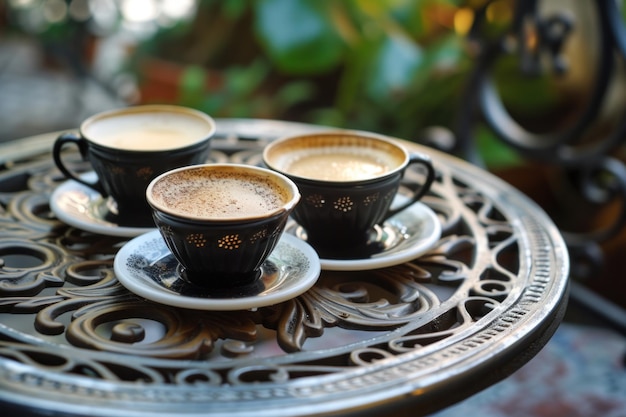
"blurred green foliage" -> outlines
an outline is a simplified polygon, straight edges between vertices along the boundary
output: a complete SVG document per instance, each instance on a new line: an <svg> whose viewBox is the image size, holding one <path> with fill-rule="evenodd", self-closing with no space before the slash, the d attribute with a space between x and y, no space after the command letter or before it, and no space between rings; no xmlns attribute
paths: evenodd
<svg viewBox="0 0 626 417"><path fill-rule="evenodd" d="M182 19L164 25L149 38L138 41L120 72L131 73L138 80L141 102L167 101L196 108L217 117L272 118L373 131L417 141L424 129L433 126L453 128L459 113L471 110L462 97L477 60L476 45L465 38L478 8L486 7L488 17L480 32L486 39L497 40L510 29L513 0L199 0L197 10L191 19ZM519 76L518 56L506 55L490 70L498 90L510 113L522 121L551 116L550 109L558 106L554 84L548 78ZM88 22L66 19L50 24L36 35L51 50L84 50ZM488 160L509 163L515 159L486 129L475 129L476 142ZM36 11L44 3L24 2L12 9L16 17ZM109 35L117 29L122 30L124 18L120 12L116 25L111 26ZM156 76L150 72L158 62L166 64ZM29 22L34 19L21 18L14 22Z"/></svg>
<svg viewBox="0 0 626 417"><path fill-rule="evenodd" d="M436 126L452 127L458 114L467 103L462 103L462 93L476 58L471 52L465 34L473 4L483 5L486 1L438 0L228 0L201 0L198 12L192 22L165 30L138 48L136 58L149 54L180 62L185 68L179 82L180 104L196 107L217 117L265 117L374 131L415 141L425 127ZM544 106L552 105L550 86L542 79L528 80L509 76L516 71L514 59L506 59L493 71L503 98L514 112L524 115L543 111ZM502 146L484 129L477 129L477 134L485 136L476 143L488 147L483 154L499 163L514 163L514 155ZM206 72L220 70L222 83L207 88ZM511 0L495 0L501 10L512 7ZM496 22L490 30L499 32L509 22Z"/></svg>
<svg viewBox="0 0 626 417"><path fill-rule="evenodd" d="M402 137L412 137L423 125L450 124L457 109L460 87L471 62L466 53L463 38L455 33L452 20L460 2L451 0L345 0L341 1L297 0L236 0L230 1L202 0L194 22L165 30L138 48L138 57L148 54L179 60L188 65L180 84L182 102L219 116L236 117L257 117L261 115L336 126L375 130ZM216 89L203 91L201 70L221 69L225 82Z"/></svg>

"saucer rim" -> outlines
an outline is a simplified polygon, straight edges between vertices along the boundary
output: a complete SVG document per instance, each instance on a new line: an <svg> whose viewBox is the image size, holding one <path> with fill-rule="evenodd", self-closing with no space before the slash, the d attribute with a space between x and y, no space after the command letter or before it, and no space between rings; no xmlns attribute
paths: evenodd
<svg viewBox="0 0 626 417"><path fill-rule="evenodd" d="M153 281L143 278L138 279L126 272L125 262L132 253L134 248L142 242L158 238L162 239L159 230L154 230L136 237L125 244L117 253L114 260L114 271L119 283L132 293L151 301L164 305L194 310L215 311L224 311L247 310L273 305L293 299L310 289L317 281L321 273L321 265L316 251L306 242L292 235L283 233L275 250L279 249L279 245L287 245L291 249L297 249L308 261L309 268L302 276L289 281L287 287L284 280L279 280L278 284L274 284L264 291L270 293L236 298L206 298L192 297L173 293ZM273 257L270 253L268 260ZM281 291L281 286L285 286Z"/></svg>
<svg viewBox="0 0 626 417"><path fill-rule="evenodd" d="M442 233L442 226L435 212L425 204L421 202L416 202L402 211L386 220L384 224L392 222L399 217L405 216L409 213L419 213L419 217L427 222L432 228L430 233L421 235L415 239L419 241L395 253L393 248L378 253L369 258L345 259L331 259L320 257L320 262L322 270L333 271L347 271L370 270L383 268L398 265L412 260L417 258L432 248L440 238ZM292 235L293 237L293 232L286 232ZM401 198L404 196L397 196Z"/></svg>
<svg viewBox="0 0 626 417"><path fill-rule="evenodd" d="M89 205L102 198L101 194L94 190L74 180L70 179L65 181L56 188L51 195L49 201L50 208L58 220L68 225L84 231L99 234L118 237L136 237L145 233L156 230L156 227L139 227L121 226L112 222L92 216ZM62 197L72 192L79 192L88 198L88 205L82 205L86 208L85 212L71 211L67 210L67 204L62 204ZM82 175L81 178L88 180L95 180L96 176L95 172L91 171Z"/></svg>

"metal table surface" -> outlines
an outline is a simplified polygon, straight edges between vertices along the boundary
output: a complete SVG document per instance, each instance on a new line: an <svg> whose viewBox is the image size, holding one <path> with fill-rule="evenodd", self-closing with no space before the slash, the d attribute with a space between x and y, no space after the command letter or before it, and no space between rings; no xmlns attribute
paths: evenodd
<svg viewBox="0 0 626 417"><path fill-rule="evenodd" d="M405 146L431 154L439 177L423 202L435 211L442 225L442 237L431 250L411 262L378 270L346 272L323 271L314 287L295 299L273 306L244 311L206 312L158 305L131 294L117 282L113 269L114 255L129 238L105 236L78 230L57 220L47 205L52 191L64 181L49 156L56 132L0 145L0 400L3 413L24 415L121 416L235 416L376 415L409 412L411 416L425 415L455 403L504 378L526 363L545 345L561 321L567 303L569 262L566 247L556 227L536 204L498 178L459 159L404 141ZM210 160L259 164L262 145L284 133L314 130L314 126L269 120L219 119ZM407 171L405 181L416 180L420 172Z"/></svg>

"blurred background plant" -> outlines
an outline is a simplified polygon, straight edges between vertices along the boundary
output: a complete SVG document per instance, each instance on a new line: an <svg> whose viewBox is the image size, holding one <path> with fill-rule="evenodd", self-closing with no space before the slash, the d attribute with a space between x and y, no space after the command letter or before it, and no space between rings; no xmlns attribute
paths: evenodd
<svg viewBox="0 0 626 417"><path fill-rule="evenodd" d="M487 0L354 0L332 1L306 0L8 0L7 21L12 31L25 33L37 39L48 55L67 66L78 77L90 77L111 94L130 104L169 102L197 108L217 117L271 118L374 131L418 142L422 129L433 126L453 127L460 107L463 89L476 55L465 37L473 21L475 10L487 4ZM514 113L523 118L541 113L554 104L554 84L541 77L523 81L511 77L515 63L510 59L498 66L504 98ZM479 128L477 140L489 164L515 164L515 155L491 137L488 130ZM513 0L490 1L487 11L488 30L499 31L510 23Z"/></svg>
<svg viewBox="0 0 626 417"><path fill-rule="evenodd" d="M309 0L275 0L222 2L214 0L199 1L195 18L183 25L164 29L138 48L133 60L136 68L148 57L181 63L186 66L179 79L178 90L180 101L218 116L239 117L269 117L370 130L412 139L422 127L436 124L451 125L464 78L471 63L463 37L472 19L462 2L446 0L400 0L386 1L352 0L337 2ZM150 87L149 79L144 78L139 87ZM147 71L137 71L147 77ZM213 82L221 77L221 83Z"/></svg>

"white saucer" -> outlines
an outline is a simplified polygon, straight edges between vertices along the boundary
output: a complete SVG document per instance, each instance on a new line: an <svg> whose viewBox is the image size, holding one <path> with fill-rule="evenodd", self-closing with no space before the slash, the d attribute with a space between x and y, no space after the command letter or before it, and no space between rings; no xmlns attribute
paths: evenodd
<svg viewBox="0 0 626 417"><path fill-rule="evenodd" d="M377 226L371 231L369 241L353 255L337 258L324 254L323 250L318 250L321 266L325 270L344 271L367 270L387 267L403 263L415 259L433 247L438 241L441 236L441 224L435 213L427 206L421 202L417 202L385 221L382 226ZM287 226L286 231L306 241L306 231L291 219ZM399 201L404 197L400 196Z"/></svg>
<svg viewBox="0 0 626 417"><path fill-rule="evenodd" d="M158 230L133 238L119 250L114 261L114 268L118 281L133 293L162 304L191 309L204 310L245 310L279 303L295 297L305 292L317 281L321 270L318 255L307 243L291 235L284 234L274 250L262 266L263 275L256 283L248 286L222 290L219 294L202 289L182 279L178 273L179 263L166 246Z"/></svg>
<svg viewBox="0 0 626 417"><path fill-rule="evenodd" d="M104 216L107 211L107 200L102 197L100 193L74 180L68 180L56 188L52 194L49 204L52 211L58 219L67 224L76 228L94 233L113 236L126 237L134 237L155 229L155 227L144 227L122 226L112 218L107 220ZM96 177L95 173L91 172L86 174L82 177L88 181L95 181Z"/></svg>

